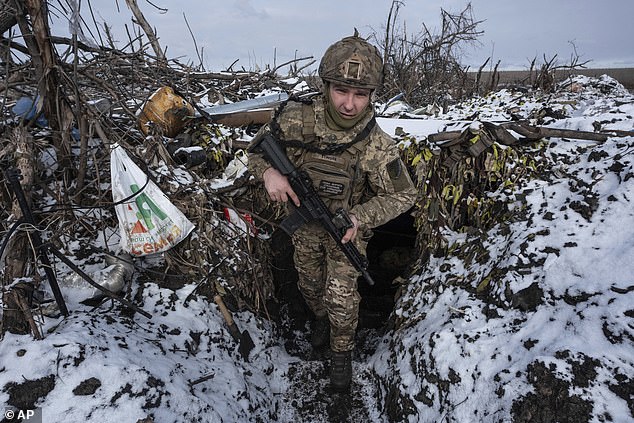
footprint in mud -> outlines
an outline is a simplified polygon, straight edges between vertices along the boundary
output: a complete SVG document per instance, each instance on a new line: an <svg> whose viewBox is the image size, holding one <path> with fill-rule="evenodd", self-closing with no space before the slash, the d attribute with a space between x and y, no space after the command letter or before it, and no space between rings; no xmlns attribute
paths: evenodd
<svg viewBox="0 0 634 423"><path fill-rule="evenodd" d="M380 403L376 400L379 395L370 371L364 367L364 363L353 362L353 380L350 392L344 393L338 393L331 390L329 384L330 360L314 360L310 361L299 361L289 366L288 377L289 383L287 392L283 396L280 402L279 422L333 423L346 422L381 422L385 420L376 406Z"/></svg>
<svg viewBox="0 0 634 423"><path fill-rule="evenodd" d="M384 400L381 396L378 385L379 378L366 363L375 352L384 334L384 325L387 315L382 315L380 319L369 319L366 310L376 310L376 307L363 308L360 312L360 321L355 340L355 349L353 355L353 379L350 393L336 393L329 388L330 356L329 348L314 351L310 343L310 317L306 310L299 314L293 307L299 308L302 299L298 297L295 301L280 306L280 321L279 330L280 340L288 354L297 358L295 363L289 365L288 373L284 376L288 380L287 391L282 394L278 402L278 422L282 423L302 421L307 423L374 422L386 422L387 418L381 411Z"/></svg>

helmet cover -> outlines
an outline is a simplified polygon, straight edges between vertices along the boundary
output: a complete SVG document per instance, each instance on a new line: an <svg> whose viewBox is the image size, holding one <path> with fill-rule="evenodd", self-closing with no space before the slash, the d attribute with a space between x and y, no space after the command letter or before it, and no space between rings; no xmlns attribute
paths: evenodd
<svg viewBox="0 0 634 423"><path fill-rule="evenodd" d="M332 44L326 51L320 63L318 74L325 81L337 83L355 87L374 89L381 85L383 77L383 62L381 57L377 48L359 36L355 35L343 39Z"/></svg>

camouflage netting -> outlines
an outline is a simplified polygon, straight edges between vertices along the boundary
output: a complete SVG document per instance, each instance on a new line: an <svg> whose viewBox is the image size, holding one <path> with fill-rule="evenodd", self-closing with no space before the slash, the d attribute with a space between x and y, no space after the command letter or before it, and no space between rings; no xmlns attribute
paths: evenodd
<svg viewBox="0 0 634 423"><path fill-rule="evenodd" d="M446 229L460 232L473 231L485 231L509 217L513 210L509 205L516 201L513 197L495 196L490 194L508 192L539 170L538 149L544 146L542 142L511 146L501 143L497 138L495 132L476 123L456 137L444 142L433 142L427 139L417 139L406 133L397 134L401 143L408 146L404 150L404 158L415 178L419 189L419 198L416 205L417 246L420 252L417 268L425 264L430 255L439 256L445 255L451 249L442 233Z"/></svg>

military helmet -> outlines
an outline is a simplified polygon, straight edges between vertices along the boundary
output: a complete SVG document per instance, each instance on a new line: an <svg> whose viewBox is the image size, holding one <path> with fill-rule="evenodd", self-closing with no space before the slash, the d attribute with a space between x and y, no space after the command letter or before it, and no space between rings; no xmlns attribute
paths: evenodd
<svg viewBox="0 0 634 423"><path fill-rule="evenodd" d="M341 40L334 43L327 49L320 63L318 73L321 78L325 81L334 82L356 87L363 88L375 89L382 84L383 76L383 62L381 57L377 48L359 36L356 32L354 36L346 37Z"/></svg>

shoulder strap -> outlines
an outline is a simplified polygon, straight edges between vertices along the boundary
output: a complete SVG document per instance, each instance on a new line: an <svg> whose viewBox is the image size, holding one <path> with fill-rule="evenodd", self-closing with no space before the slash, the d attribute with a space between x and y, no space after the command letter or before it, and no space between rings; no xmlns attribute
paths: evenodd
<svg viewBox="0 0 634 423"><path fill-rule="evenodd" d="M364 128L357 135L353 140L347 143L329 145L323 148L319 148L312 143L316 138L314 129L316 124L312 103L312 99L302 99L292 95L288 100L282 103L276 110L273 118L270 123L271 132L276 138L280 139L281 129L277 121L279 116L288 102L293 101L303 103L302 117L303 121L302 135L304 139L303 141L295 140L289 140L284 142L285 146L288 146L313 152L317 152L323 154L339 154L354 145L368 137L376 124L376 120L374 116L370 119Z"/></svg>
<svg viewBox="0 0 634 423"><path fill-rule="evenodd" d="M303 107L302 118L305 119L307 114L306 109L311 108L310 106L313 102L312 98L308 97L304 98L299 97L295 94L291 94L287 100L283 102L277 107L271 120L269 126L271 132L277 139L281 139L281 134L282 132L278 120L280 115L289 102L303 103ZM315 124L313 115L312 123L313 129ZM304 132L304 129L301 131Z"/></svg>
<svg viewBox="0 0 634 423"><path fill-rule="evenodd" d="M315 128L316 122L313 108L311 104L303 103L302 117L303 121L302 134L303 138L306 143L311 143L316 139L315 132Z"/></svg>

